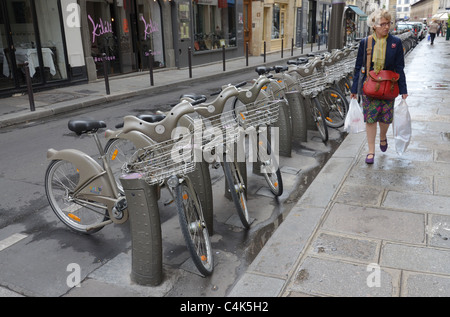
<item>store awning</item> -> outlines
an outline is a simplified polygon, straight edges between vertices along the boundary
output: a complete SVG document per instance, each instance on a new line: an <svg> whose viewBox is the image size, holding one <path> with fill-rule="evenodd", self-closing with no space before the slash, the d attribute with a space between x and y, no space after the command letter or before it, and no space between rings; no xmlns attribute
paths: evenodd
<svg viewBox="0 0 450 317"><path fill-rule="evenodd" d="M349 8L355 12L355 13L361 17L363 17L367 18L367 14L364 13L359 7L351 5L348 5L348 9Z"/></svg>
<svg viewBox="0 0 450 317"><path fill-rule="evenodd" d="M443 20L448 20L449 16L447 12L442 12L438 13L432 16L432 19Z"/></svg>

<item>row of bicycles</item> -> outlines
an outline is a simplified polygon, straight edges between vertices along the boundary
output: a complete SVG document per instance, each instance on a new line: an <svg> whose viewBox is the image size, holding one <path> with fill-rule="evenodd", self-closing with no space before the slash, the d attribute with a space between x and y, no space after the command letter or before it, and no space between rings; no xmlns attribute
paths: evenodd
<svg viewBox="0 0 450 317"><path fill-rule="evenodd" d="M119 179L127 175L138 174L149 185L168 190L175 203L183 236L192 259L199 272L206 276L213 273L214 261L210 238L209 221L205 215L212 214L212 192L208 168L222 168L226 181L226 186L243 226L248 229L251 225L250 211L247 201L247 181L245 164L249 162L255 163L275 197L283 194L283 181L279 166L278 143L306 133L307 120L314 122L324 142L328 141L328 128L337 128L343 126L348 106L348 97L357 48L352 46L325 54L300 58L282 66L256 68L259 77L248 83L227 84L209 98L201 94L188 94L180 96L180 101L168 111L136 116L125 116L121 125L116 126L116 130L105 130L107 142L104 147L97 132L107 127L105 121L97 120L74 119L69 121L68 128L79 135L87 134L92 136L99 152L100 162L76 149L48 150L47 157L50 162L45 175L45 190L51 208L63 223L77 232L90 234L98 231L108 224L124 224L129 218L126 190Z"/></svg>

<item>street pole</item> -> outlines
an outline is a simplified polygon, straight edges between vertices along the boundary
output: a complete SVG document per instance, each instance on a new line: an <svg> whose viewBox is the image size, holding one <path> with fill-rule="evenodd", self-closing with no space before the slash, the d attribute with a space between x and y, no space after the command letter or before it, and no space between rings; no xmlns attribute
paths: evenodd
<svg viewBox="0 0 450 317"><path fill-rule="evenodd" d="M330 28L328 42L328 51L330 52L334 49L339 49L343 48L343 15L345 7L345 0L332 0L332 7L330 23Z"/></svg>

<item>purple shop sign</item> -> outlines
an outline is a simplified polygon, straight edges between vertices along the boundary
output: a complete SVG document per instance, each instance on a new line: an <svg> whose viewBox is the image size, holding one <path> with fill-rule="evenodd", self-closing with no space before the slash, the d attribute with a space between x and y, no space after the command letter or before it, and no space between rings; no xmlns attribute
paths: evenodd
<svg viewBox="0 0 450 317"><path fill-rule="evenodd" d="M148 24L143 16L142 15L141 19L144 23L144 40L148 39L147 38L147 35L150 39L150 34L155 32L159 32L159 27L157 23L152 22L151 18L149 21L149 23Z"/></svg>
<svg viewBox="0 0 450 317"><path fill-rule="evenodd" d="M97 37L107 33L113 33L112 27L111 23L107 21L103 22L103 21L100 17L99 19L99 23L95 23L91 16L89 14L88 17L92 24L93 29L92 34L92 43L94 43L96 38Z"/></svg>

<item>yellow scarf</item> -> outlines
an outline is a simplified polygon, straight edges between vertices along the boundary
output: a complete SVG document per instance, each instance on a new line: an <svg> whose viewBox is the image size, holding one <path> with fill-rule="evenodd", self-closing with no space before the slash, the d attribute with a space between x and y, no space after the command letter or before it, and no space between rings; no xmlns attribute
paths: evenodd
<svg viewBox="0 0 450 317"><path fill-rule="evenodd" d="M387 38L387 36L383 38L378 39L375 33L372 35L376 42L375 43L372 58L373 64L374 62L374 69L377 74L378 74L378 72L384 68L385 60Z"/></svg>

